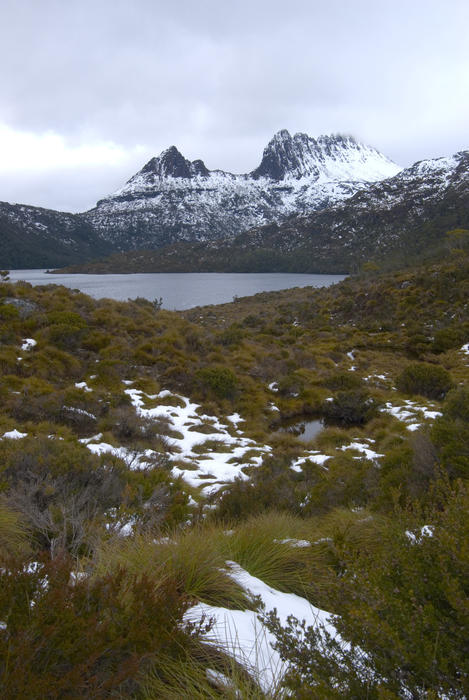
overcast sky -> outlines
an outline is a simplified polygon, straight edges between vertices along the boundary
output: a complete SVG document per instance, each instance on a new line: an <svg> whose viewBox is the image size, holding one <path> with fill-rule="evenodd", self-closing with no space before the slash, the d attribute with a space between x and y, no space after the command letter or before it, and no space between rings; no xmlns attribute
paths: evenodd
<svg viewBox="0 0 469 700"><path fill-rule="evenodd" d="M258 165L266 142L281 128L317 135L338 132L348 133L374 146L403 166L424 158L436 157L469 148L469 0L209 0L0 0L0 200L25 203L72 211L90 209L97 200L119 187L149 159L173 143L189 159L202 158L208 167L246 173Z"/></svg>

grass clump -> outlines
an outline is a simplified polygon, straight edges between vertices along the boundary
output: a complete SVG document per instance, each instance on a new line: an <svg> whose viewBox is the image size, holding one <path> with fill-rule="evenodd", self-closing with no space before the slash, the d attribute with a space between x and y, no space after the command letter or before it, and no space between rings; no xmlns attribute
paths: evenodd
<svg viewBox="0 0 469 700"><path fill-rule="evenodd" d="M13 559L17 559L27 555L30 549L28 539L28 533L19 513L15 511L4 502L0 501L0 563L4 563L9 560Z"/></svg>
<svg viewBox="0 0 469 700"><path fill-rule="evenodd" d="M228 575L225 570L225 559L221 550L216 544L217 534L212 528L198 527L162 538L155 539L148 535L140 535L130 538L113 540L102 547L97 559L97 571L101 573L114 570L123 565L135 572L146 572L152 579L157 580L161 577L170 575L176 583L178 589L194 600L212 605L244 609L252 607L252 603L244 592Z"/></svg>
<svg viewBox="0 0 469 700"><path fill-rule="evenodd" d="M159 661L158 668L152 669L143 676L142 683L143 697L147 700L162 698L169 700L237 700L241 698L249 698L253 700L272 700L277 695L272 692L266 695L255 682L256 669L246 669L229 656L221 653L215 648L200 644L180 660L175 660L170 657Z"/></svg>
<svg viewBox="0 0 469 700"><path fill-rule="evenodd" d="M218 544L226 559L233 560L251 574L273 587L285 592L292 592L301 595L308 594L310 583L306 575L306 563L308 547L296 547L291 545L296 541L302 541L304 532L304 522L299 518L288 514L271 512L247 519L236 525L231 534L221 536Z"/></svg>

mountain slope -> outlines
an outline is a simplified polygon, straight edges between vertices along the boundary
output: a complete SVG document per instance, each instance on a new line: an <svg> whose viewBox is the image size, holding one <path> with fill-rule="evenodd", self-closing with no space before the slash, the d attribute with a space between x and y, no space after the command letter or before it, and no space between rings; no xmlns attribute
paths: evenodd
<svg viewBox="0 0 469 700"><path fill-rule="evenodd" d="M184 158L174 146L152 159L118 191L99 202L95 208L83 214L83 218L104 238L120 250L145 247L154 248L181 241L199 241L233 237L244 230L267 223L285 221L288 217L328 207L351 196L372 182L394 175L401 169L373 148L361 144L351 137L337 136L321 136L317 140L299 132L293 136L283 129L267 144L259 167L247 174L237 175L219 170L209 171L201 160L191 162Z"/></svg>
<svg viewBox="0 0 469 700"><path fill-rule="evenodd" d="M0 268L16 268L55 267L73 262L83 262L97 256L109 254L112 250L111 246L97 235L90 224L77 215L36 207L0 202Z"/></svg>
<svg viewBox="0 0 469 700"><path fill-rule="evenodd" d="M234 238L207 242L180 243L159 250L130 252L123 256L119 255L86 268L97 272L172 271L284 271L338 273L353 271L364 262L373 259L394 267L414 262L422 257L434 256L443 250L446 231L459 227L469 229L469 151L463 151L449 158L421 161L391 178L371 185L345 201L301 217L294 217L281 224L274 223L245 231Z"/></svg>

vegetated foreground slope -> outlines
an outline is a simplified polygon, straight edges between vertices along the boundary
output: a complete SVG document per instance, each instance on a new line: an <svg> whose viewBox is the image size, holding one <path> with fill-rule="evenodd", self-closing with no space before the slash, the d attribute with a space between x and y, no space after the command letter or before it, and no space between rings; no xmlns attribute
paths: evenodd
<svg viewBox="0 0 469 700"><path fill-rule="evenodd" d="M96 272L185 272L189 271L250 272L278 271L291 272L341 273L357 271L364 263L372 261L383 265L388 269L440 257L446 253L445 233L456 228L469 229L469 152L465 151L452 157L419 162L395 176L369 186L346 200L299 217L293 217L280 224L274 223L245 231L234 238L202 242L180 243L157 250L131 252L68 270Z"/></svg>
<svg viewBox="0 0 469 700"><path fill-rule="evenodd" d="M0 547L0 659L4 697L57 696L57 692L85 697L231 697L240 689L248 697L282 697L275 685L275 656L266 674L246 652L258 603L251 594L260 593L270 611L276 598L282 624L288 609L301 616L309 600L322 621L335 612L334 626L349 646L321 640L319 623L301 645L293 627L284 633L272 616L265 622L279 639L278 655L291 663L284 680L298 697L431 697L437 694L463 699L467 694L467 638L469 379L468 259L462 250L446 263L385 276L349 279L331 288L264 293L225 305L172 314L141 298L127 303L93 299L60 286L0 285L1 458ZM279 429L282 417L324 418L325 429L309 444ZM204 613L217 620L213 627L217 645L197 622ZM258 644L267 652L274 638L266 636ZM246 632L234 650L233 638Z"/></svg>

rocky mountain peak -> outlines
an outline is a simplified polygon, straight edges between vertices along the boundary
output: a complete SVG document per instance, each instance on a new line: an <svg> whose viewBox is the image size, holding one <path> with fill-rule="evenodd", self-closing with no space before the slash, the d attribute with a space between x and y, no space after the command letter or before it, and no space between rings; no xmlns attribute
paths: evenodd
<svg viewBox="0 0 469 700"><path fill-rule="evenodd" d="M360 143L352 136L340 134L320 136L316 139L300 132L293 136L286 130L280 130L271 140L265 149L261 163L250 175L255 179L266 178L277 182L286 178L295 179L307 178L314 182L323 177L329 180L374 180L395 174L401 169L375 149Z"/></svg>
<svg viewBox="0 0 469 700"><path fill-rule="evenodd" d="M143 168L139 174L152 174L158 177L189 178L197 176L207 176L209 172L202 160L196 160L192 162L184 157L174 145L162 152L158 157L152 158Z"/></svg>
<svg viewBox="0 0 469 700"><path fill-rule="evenodd" d="M87 219L120 247L156 247L180 240L199 240L233 236L247 229L270 222L281 222L292 216L326 208L350 197L369 184L395 175L401 169L376 150L343 135L321 136L316 139L304 133L292 134L285 128L274 135L264 150L261 165L251 173L234 175L222 170L209 171L201 160L188 161L174 145L153 158L120 189L97 203L96 208L87 214Z"/></svg>
<svg viewBox="0 0 469 700"><path fill-rule="evenodd" d="M250 174L255 180L264 177L273 180L283 180L289 173L298 178L302 176L303 172L302 144L297 141L285 128L275 134L264 150L262 159L260 165ZM314 176L319 174L313 171L306 173Z"/></svg>

